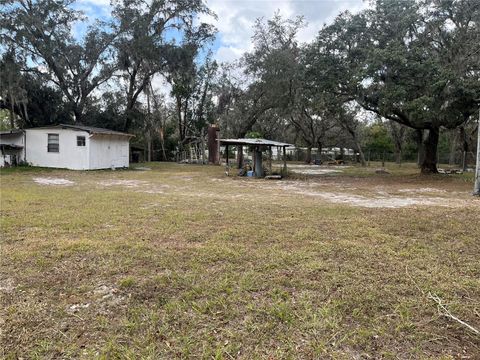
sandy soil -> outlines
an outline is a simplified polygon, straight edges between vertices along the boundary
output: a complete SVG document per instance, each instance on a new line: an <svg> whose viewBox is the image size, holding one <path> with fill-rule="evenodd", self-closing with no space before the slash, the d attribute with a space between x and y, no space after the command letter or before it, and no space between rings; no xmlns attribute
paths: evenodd
<svg viewBox="0 0 480 360"><path fill-rule="evenodd" d="M106 180L104 181L99 181L98 184L106 187L115 186L122 186L128 188L134 188L147 184L147 182L139 180Z"/></svg>
<svg viewBox="0 0 480 360"><path fill-rule="evenodd" d="M35 177L37 178L33 178L33 181L41 185L53 185L70 186L75 184L74 182L63 178L49 178Z"/></svg>
<svg viewBox="0 0 480 360"><path fill-rule="evenodd" d="M453 191L438 187L413 186L400 183L390 183L372 186L367 179L343 178L329 176L307 176L310 174L317 175L342 172L343 166L332 166L327 168L308 165L291 165L294 171L307 175L305 180L281 180L277 181L229 177L222 178L198 179L194 184L192 176L172 176L176 181L172 184L161 184L151 180L147 181L136 179L111 179L96 181L95 184L104 187L116 187L152 194L172 194L189 197L202 197L208 199L214 198L239 201L250 201L253 194L259 199L264 195L269 196L273 194L280 197L291 196L299 196L312 197L328 203L341 204L349 206L369 208L398 208L420 206L460 207L479 204L465 193ZM32 179L39 185L62 186L82 185L82 181L75 182L62 178L43 178L37 177Z"/></svg>
<svg viewBox="0 0 480 360"><path fill-rule="evenodd" d="M327 167L315 165L304 165L292 164L287 166L293 173L307 175L321 175L339 173L343 172L343 169L348 166L331 166Z"/></svg>

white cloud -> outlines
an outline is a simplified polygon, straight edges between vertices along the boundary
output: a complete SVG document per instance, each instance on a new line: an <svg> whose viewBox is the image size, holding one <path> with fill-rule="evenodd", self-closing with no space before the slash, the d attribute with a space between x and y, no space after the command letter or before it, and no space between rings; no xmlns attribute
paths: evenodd
<svg viewBox="0 0 480 360"><path fill-rule="evenodd" d="M171 92L172 88L170 84L168 83L164 77L160 75L157 75L153 77L152 82L152 86L155 92L159 93L164 95L166 100L170 100L171 98Z"/></svg>
<svg viewBox="0 0 480 360"><path fill-rule="evenodd" d="M218 28L217 41L218 47L215 51L215 58L220 61L230 61L240 58L243 53L252 49L252 43L253 27L256 19L262 17L269 20L277 10L284 18L292 18L299 15L304 16L308 25L299 31L297 39L301 42L307 42L312 40L325 23L331 23L340 12L348 10L354 13L368 6L368 0L204 0L207 6L217 15L217 19L204 15L200 16L200 21L212 23ZM99 18L107 18L111 12L110 0L78 0L75 5L79 10L83 10L90 19ZM76 33L82 32L82 28L78 26Z"/></svg>
<svg viewBox="0 0 480 360"><path fill-rule="evenodd" d="M238 48L234 46L222 46L216 50L215 56L216 60L220 62L230 62L236 60L241 57L244 52L244 49Z"/></svg>
<svg viewBox="0 0 480 360"><path fill-rule="evenodd" d="M220 61L228 61L239 58L245 52L252 48L251 38L253 34L253 26L256 19L262 17L270 19L278 9L283 17L291 18L299 15L304 16L308 26L298 32L298 41L303 42L311 41L325 23L331 23L340 12L347 10L355 13L367 6L367 2L362 0L236 0L206 0L206 5L219 16L217 20L208 19L203 16L202 21L209 21L217 27L220 46L215 54L215 58Z"/></svg>
<svg viewBox="0 0 480 360"><path fill-rule="evenodd" d="M101 7L110 7L110 0L80 0L79 3L92 4Z"/></svg>

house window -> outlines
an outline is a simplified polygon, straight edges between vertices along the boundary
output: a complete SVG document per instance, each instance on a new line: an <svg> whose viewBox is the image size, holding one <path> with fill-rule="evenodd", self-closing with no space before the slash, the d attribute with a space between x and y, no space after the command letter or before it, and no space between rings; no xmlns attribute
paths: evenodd
<svg viewBox="0 0 480 360"><path fill-rule="evenodd" d="M59 134L48 134L48 152L59 152Z"/></svg>
<svg viewBox="0 0 480 360"><path fill-rule="evenodd" d="M86 144L85 136L77 136L77 146L85 146Z"/></svg>

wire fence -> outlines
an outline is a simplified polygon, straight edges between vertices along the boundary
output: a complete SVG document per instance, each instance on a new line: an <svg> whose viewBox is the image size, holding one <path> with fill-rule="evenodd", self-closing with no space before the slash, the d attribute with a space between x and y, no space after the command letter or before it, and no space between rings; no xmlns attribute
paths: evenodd
<svg viewBox="0 0 480 360"><path fill-rule="evenodd" d="M396 163L400 165L403 163L415 163L419 161L418 153L411 152L405 153L383 152L367 151L364 154L367 164L371 162L379 163ZM451 167L466 168L475 166L476 156L473 151L469 152L455 151L457 152L439 152L437 155L437 163L440 165L447 165ZM361 160L359 154L349 154L338 152L323 154L311 153L311 162L324 164L326 163L339 162L360 163ZM307 152L299 149L286 155L288 161L298 161L305 162L307 159Z"/></svg>

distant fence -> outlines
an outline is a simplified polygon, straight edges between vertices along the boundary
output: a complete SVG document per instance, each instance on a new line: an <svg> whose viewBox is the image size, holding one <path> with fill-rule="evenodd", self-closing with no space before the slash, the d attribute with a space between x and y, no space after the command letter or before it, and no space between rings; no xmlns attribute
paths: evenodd
<svg viewBox="0 0 480 360"><path fill-rule="evenodd" d="M408 152L399 154L401 155L397 159L397 154L393 152L376 152L366 150L364 154L366 162L398 162L402 163L418 161L418 154L415 152ZM458 151L453 153L445 152L439 152L437 156L437 163L447 165L459 167L463 167L464 163L469 167L475 166L476 158L474 152L469 152L465 153ZM312 152L311 157L312 162L320 160L323 163L336 160L342 160L346 162L360 162L360 159L358 155L350 155L338 153L328 154L322 154L320 155ZM299 149L287 155L287 160L292 161L306 161L307 155L306 151Z"/></svg>

